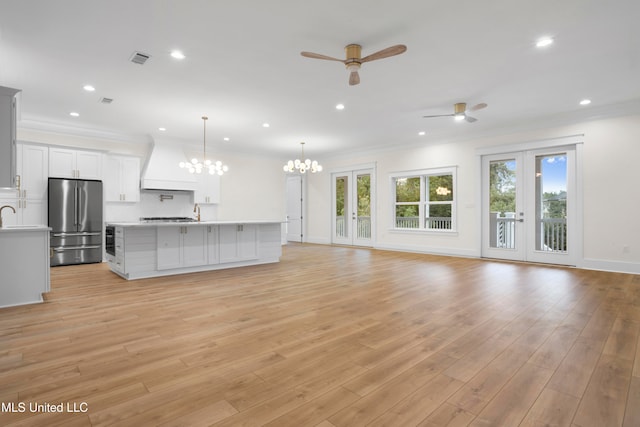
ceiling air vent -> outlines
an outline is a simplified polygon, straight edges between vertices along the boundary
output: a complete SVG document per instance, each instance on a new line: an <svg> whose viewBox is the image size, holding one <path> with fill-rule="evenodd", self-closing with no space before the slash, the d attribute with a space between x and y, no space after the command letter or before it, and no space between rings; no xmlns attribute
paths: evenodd
<svg viewBox="0 0 640 427"><path fill-rule="evenodd" d="M134 52L130 59L130 61L136 64L143 65L150 57L151 56L140 52Z"/></svg>
<svg viewBox="0 0 640 427"><path fill-rule="evenodd" d="M111 98L102 97L101 99L100 97L100 103L105 104L109 104L113 102L113 99Z"/></svg>

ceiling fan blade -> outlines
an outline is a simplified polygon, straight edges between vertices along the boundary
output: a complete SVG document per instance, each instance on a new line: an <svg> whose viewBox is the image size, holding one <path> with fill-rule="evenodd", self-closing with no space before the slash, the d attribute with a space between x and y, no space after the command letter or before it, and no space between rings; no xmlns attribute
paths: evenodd
<svg viewBox="0 0 640 427"><path fill-rule="evenodd" d="M365 57L361 59L361 63L367 62L371 61L385 58L397 55L404 53L407 49L406 45L395 45L379 51Z"/></svg>
<svg viewBox="0 0 640 427"><path fill-rule="evenodd" d="M352 71L350 74L349 81L349 85L356 85L360 83L360 79L358 71Z"/></svg>
<svg viewBox="0 0 640 427"><path fill-rule="evenodd" d="M465 120L470 123L472 123L476 121L477 121L477 119L473 117L466 115L465 116Z"/></svg>
<svg viewBox="0 0 640 427"><path fill-rule="evenodd" d="M455 115L453 114L445 114L443 115L433 115L423 116L423 118L428 118L445 117L450 117Z"/></svg>
<svg viewBox="0 0 640 427"><path fill-rule="evenodd" d="M466 110L469 111L475 111L486 108L487 106L487 104L485 103L480 103Z"/></svg>
<svg viewBox="0 0 640 427"><path fill-rule="evenodd" d="M344 63L345 61L343 60L328 56L311 52L308 52L305 51L301 52L301 55L305 57L316 59L330 60Z"/></svg>

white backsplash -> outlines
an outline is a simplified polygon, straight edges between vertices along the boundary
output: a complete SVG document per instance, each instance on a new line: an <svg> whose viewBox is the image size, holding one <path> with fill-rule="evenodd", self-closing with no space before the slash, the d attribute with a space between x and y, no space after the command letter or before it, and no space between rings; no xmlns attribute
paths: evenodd
<svg viewBox="0 0 640 427"><path fill-rule="evenodd" d="M105 211L104 218L105 222L121 222L138 221L140 217L191 217L195 218L193 192L181 191L143 190L140 194L140 202L133 203L113 202L109 202L105 203ZM201 220L217 220L217 205L201 205ZM161 195L173 197L172 199L159 200Z"/></svg>

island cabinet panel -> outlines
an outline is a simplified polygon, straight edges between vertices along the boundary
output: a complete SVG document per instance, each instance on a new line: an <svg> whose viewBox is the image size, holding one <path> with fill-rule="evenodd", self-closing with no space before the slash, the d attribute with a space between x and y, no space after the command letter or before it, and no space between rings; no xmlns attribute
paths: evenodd
<svg viewBox="0 0 640 427"><path fill-rule="evenodd" d="M112 271L129 280L142 278L240 267L252 265L279 262L282 253L281 240L281 224L277 222L232 223L227 221L209 221L200 223L166 224L124 223L108 223L115 227L115 256L108 254L107 259Z"/></svg>
<svg viewBox="0 0 640 427"><path fill-rule="evenodd" d="M182 234L183 246L183 261L182 266L188 267L195 266L199 266L207 264L207 230L205 226L192 226L190 227L184 227L184 233Z"/></svg>
<svg viewBox="0 0 640 427"><path fill-rule="evenodd" d="M108 257L108 259L111 269L121 274L134 274L156 269L156 230L154 229L116 227L115 232L115 258Z"/></svg>
<svg viewBox="0 0 640 427"><path fill-rule="evenodd" d="M207 264L207 230L205 226L165 226L157 228L157 266L159 270L173 269L177 268L186 267L199 266Z"/></svg>
<svg viewBox="0 0 640 427"><path fill-rule="evenodd" d="M259 243L259 256L262 258L267 258L280 257L282 252L281 228L281 224L264 224L258 228L258 233L257 240Z"/></svg>
<svg viewBox="0 0 640 427"><path fill-rule="evenodd" d="M43 302L42 294L50 291L49 246L49 235L50 229L44 226L35 227L17 227L0 229L0 307L6 307Z"/></svg>
<svg viewBox="0 0 640 427"><path fill-rule="evenodd" d="M208 225L207 228L207 256L208 260L207 262L209 265L218 264L220 263L219 246L219 225Z"/></svg>
<svg viewBox="0 0 640 427"><path fill-rule="evenodd" d="M258 254L257 225L253 224L232 224L227 225L220 225L219 247L220 251L220 263L234 262L254 259L258 258Z"/></svg>

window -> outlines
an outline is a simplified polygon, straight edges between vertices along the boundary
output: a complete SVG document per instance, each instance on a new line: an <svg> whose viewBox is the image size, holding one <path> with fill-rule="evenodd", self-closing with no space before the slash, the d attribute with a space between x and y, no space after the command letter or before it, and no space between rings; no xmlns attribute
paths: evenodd
<svg viewBox="0 0 640 427"><path fill-rule="evenodd" d="M455 216L455 168L443 168L395 174L391 177L394 194L394 228L399 229L456 231Z"/></svg>

